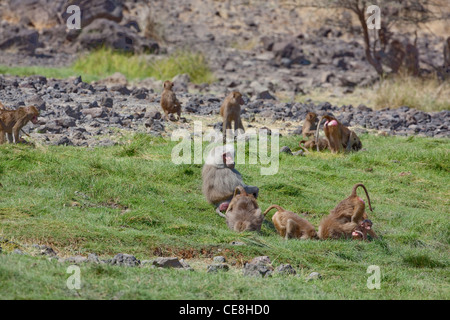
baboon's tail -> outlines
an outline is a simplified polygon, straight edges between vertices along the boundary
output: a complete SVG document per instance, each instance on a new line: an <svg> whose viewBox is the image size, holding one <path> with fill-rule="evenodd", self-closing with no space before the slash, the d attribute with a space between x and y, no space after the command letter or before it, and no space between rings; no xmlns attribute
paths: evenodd
<svg viewBox="0 0 450 320"><path fill-rule="evenodd" d="M267 208L263 214L265 217L267 213L271 210L275 208L279 211L285 211L284 208L280 207L282 206L276 205L272 205L268 208Z"/></svg>
<svg viewBox="0 0 450 320"><path fill-rule="evenodd" d="M299 142L299 146L304 152L309 154L310 153L308 149L303 146L302 145L302 144L307 142L307 140L303 140Z"/></svg>
<svg viewBox="0 0 450 320"><path fill-rule="evenodd" d="M366 188L362 183L358 183L353 187L352 194L354 196L356 196L356 192L358 187L362 187L364 189L368 202L370 211L373 212L373 210L371 206L371 203L370 198L368 192Z"/></svg>

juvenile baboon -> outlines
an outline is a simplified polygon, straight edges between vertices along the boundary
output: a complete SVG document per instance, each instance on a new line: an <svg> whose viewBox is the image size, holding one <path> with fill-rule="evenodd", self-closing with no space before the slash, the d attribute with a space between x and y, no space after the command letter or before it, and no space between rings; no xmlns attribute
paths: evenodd
<svg viewBox="0 0 450 320"><path fill-rule="evenodd" d="M317 234L315 229L313 225L308 221L300 217L296 214L292 212L288 211L281 207L277 205L272 205L263 213L264 217L268 212L274 208L278 210L272 218L272 220L279 234L287 240L292 238L307 239L318 239Z"/></svg>
<svg viewBox="0 0 450 320"><path fill-rule="evenodd" d="M216 211L219 215L224 216L221 212L226 210L236 188L239 186L243 187L247 193L252 194L257 198L259 192L259 188L254 186L248 186L244 183L240 174L235 168L234 155L234 145L217 146L211 150L208 155L202 170L202 178L203 182L202 191L207 201L217 207Z"/></svg>
<svg viewBox="0 0 450 320"><path fill-rule="evenodd" d="M365 219L358 225L352 233L352 239L355 240L368 240L367 234L369 234L373 239L377 239L378 238L372 228L373 224L371 220L369 219Z"/></svg>
<svg viewBox="0 0 450 320"><path fill-rule="evenodd" d="M314 140L303 140L299 142L299 147L307 153L311 150L317 149L316 141ZM318 146L319 151L322 151L329 148L329 143L327 139L325 138L319 138L318 140L319 146Z"/></svg>
<svg viewBox="0 0 450 320"><path fill-rule="evenodd" d="M321 117L321 118L317 126L315 139L317 150L318 146L319 133L320 125L323 119L327 120L324 125L324 129L325 135L328 140L330 149L334 153L343 152L341 151L345 148L347 152L353 150L357 151L361 149L362 145L360 140L354 131L352 131L345 126L335 118L329 115L325 115Z"/></svg>
<svg viewBox="0 0 450 320"><path fill-rule="evenodd" d="M313 137L314 135L314 131L316 128L317 114L313 112L309 112L307 115L302 127L302 136L305 137Z"/></svg>
<svg viewBox="0 0 450 320"><path fill-rule="evenodd" d="M0 144L3 144L5 141L5 132L7 135L10 143L16 143L20 142L19 134L23 127L30 121L35 125L38 121L39 112L35 106L29 106L27 107L20 107L16 110L0 110Z"/></svg>
<svg viewBox="0 0 450 320"><path fill-rule="evenodd" d="M367 214L365 211L365 202L361 198L357 196L357 188L362 187L366 194L370 210L372 210L370 199L367 190L364 185L359 183L353 187L351 195L347 198L341 201L330 213L330 214L321 221L318 232L320 240L330 238L337 239L342 237L347 238L351 237L352 233L361 222L363 220L368 218Z"/></svg>
<svg viewBox="0 0 450 320"><path fill-rule="evenodd" d="M244 103L241 93L237 91L233 91L226 97L220 108L220 114L223 119L223 141L226 141L227 134L227 130L231 130L232 122L234 122L234 127L235 135L237 134L238 130L242 130L243 133L245 130L240 116L241 112L241 107Z"/></svg>
<svg viewBox="0 0 450 320"><path fill-rule="evenodd" d="M165 114L165 118L167 122L169 119L169 114L177 113L179 121L181 114L181 105L172 89L174 85L171 81L165 81L164 84L164 89L161 98L161 106Z"/></svg>
<svg viewBox="0 0 450 320"><path fill-rule="evenodd" d="M228 207L225 215L227 224L230 229L237 232L250 231L260 231L261 227L264 217L261 213L261 211L253 194L248 194L242 186L238 186L235 190L234 195Z"/></svg>

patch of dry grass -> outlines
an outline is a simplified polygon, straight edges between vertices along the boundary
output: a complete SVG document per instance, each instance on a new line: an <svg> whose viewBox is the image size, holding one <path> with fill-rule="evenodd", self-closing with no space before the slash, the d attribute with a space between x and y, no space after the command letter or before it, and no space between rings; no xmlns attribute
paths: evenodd
<svg viewBox="0 0 450 320"><path fill-rule="evenodd" d="M450 82L441 82L434 78L427 78L423 79L405 76L398 76L390 79L385 79L373 86L365 88L357 88L351 93L345 94L335 88L316 88L304 95L298 95L294 98L296 102L304 102L309 99L316 103L323 102L329 102L334 105L351 105L356 106L363 104L373 109L381 109L389 107L393 109L405 106L428 112L446 110L450 110Z"/></svg>
<svg viewBox="0 0 450 320"><path fill-rule="evenodd" d="M392 79L383 80L380 84L377 90L374 103L376 108L380 109L388 107L395 108L405 106L429 112L430 111L450 110L450 86L449 82L440 82L434 78L429 78L425 79L403 76L399 76Z"/></svg>

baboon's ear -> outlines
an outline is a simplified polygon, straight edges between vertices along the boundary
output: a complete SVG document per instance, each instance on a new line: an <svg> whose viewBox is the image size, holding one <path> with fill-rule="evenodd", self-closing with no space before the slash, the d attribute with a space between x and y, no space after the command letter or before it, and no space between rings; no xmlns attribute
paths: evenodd
<svg viewBox="0 0 450 320"><path fill-rule="evenodd" d="M247 194L245 190L242 186L238 186L238 188L237 186L234 193L234 197L239 194L241 194L245 196L247 196Z"/></svg>

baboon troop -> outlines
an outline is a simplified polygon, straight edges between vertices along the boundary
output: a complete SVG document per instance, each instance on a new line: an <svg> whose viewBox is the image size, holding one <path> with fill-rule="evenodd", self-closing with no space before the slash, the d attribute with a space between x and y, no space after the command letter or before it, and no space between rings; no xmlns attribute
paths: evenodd
<svg viewBox="0 0 450 320"><path fill-rule="evenodd" d="M370 210L372 211L370 200L366 187L362 184L357 184L353 187L351 195L336 206L321 222L317 231L311 223L297 214L287 210L277 205L271 205L262 215L256 200L260 188L253 186L249 186L244 183L240 174L235 168L234 157L234 146L230 144L213 148L209 153L202 169L203 193L207 201L215 206L217 214L225 218L229 229L239 232L244 231L259 231L263 220L267 213L273 209L277 209L272 218L273 225L282 238L289 239L344 239L367 240L369 234L372 239L378 238L372 228L372 224L365 211L365 202L357 196L356 190L361 187L366 194ZM360 139L356 134L331 115L324 115L319 118L315 112L309 112L303 124L302 131L303 137L310 140L301 140L298 146L307 153L314 150L321 151L328 149L333 153L361 150L362 146ZM240 116L240 107L244 102L240 93L236 91L229 94L221 105L220 114L223 118L224 142L226 138L227 130L231 129L231 123L234 122L234 130L244 130ZM325 120L324 126L325 138L319 138L320 125Z"/></svg>
<svg viewBox="0 0 450 320"><path fill-rule="evenodd" d="M34 124L38 123L39 112L35 106L20 107L16 110L5 110L4 106L0 105L0 144L3 144L5 141L5 135L6 133L9 143L17 143L21 142L19 134L23 127L30 121Z"/></svg>
<svg viewBox="0 0 450 320"><path fill-rule="evenodd" d="M257 203L259 192L258 187L245 184L240 173L235 168L235 155L234 144L215 146L208 154L202 169L202 192L208 202L215 206L216 213L225 219L228 228L236 232L251 231L260 231L266 215L273 209L277 210L272 217L273 224L278 234L285 239L298 239L302 240L319 239L341 239L368 240L369 236L373 239L378 238L372 228L373 224L365 211L365 202L357 196L357 189L362 188L366 193L369 209L372 211L369 195L365 186L360 183L354 186L349 197L340 202L320 223L317 233L314 225L294 212L289 211L278 205L270 205L263 214ZM345 151L358 151L363 147L356 133L345 126L331 115L324 115L319 118L317 114L309 111L303 124L302 133L304 140L300 141L299 147L307 153L314 150L321 151L329 149L334 153ZM6 135L10 143L17 143L22 142L19 134L23 127L31 121L34 125L38 122L39 112L35 106L21 107L15 110L8 110L0 101L0 144L4 144ZM241 117L241 106L245 104L242 94L236 90L227 95L220 108L220 114L223 119L223 138L225 142L234 121L234 135L245 132ZM172 89L174 85L171 81L165 81L160 103L167 121L170 114L176 113L180 121L181 105ZM319 138L320 125L324 119L325 138Z"/></svg>
<svg viewBox="0 0 450 320"><path fill-rule="evenodd" d="M178 120L180 120L181 112L181 105L172 89L174 85L173 82L169 81L165 81L163 87L164 85L164 89L161 98L161 106L164 112L166 121L169 121L169 114L171 114L176 113L178 116Z"/></svg>

